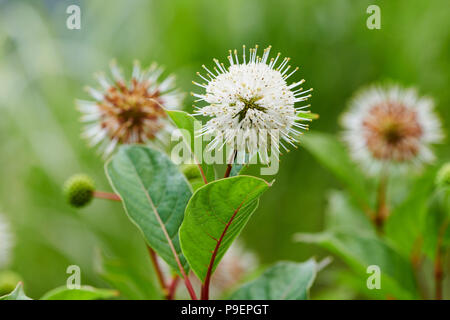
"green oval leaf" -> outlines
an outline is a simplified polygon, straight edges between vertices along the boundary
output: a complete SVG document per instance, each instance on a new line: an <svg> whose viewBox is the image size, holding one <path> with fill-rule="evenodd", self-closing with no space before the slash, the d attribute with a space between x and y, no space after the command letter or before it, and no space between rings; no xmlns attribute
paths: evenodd
<svg viewBox="0 0 450 320"><path fill-rule="evenodd" d="M78 289L69 289L65 286L64 286L53 289L42 296L40 300L95 300L108 299L113 298L118 296L118 291L109 289L100 289L89 286L82 286Z"/></svg>
<svg viewBox="0 0 450 320"><path fill-rule="evenodd" d="M269 184L262 179L248 176L239 176L211 182L196 191L187 206L183 223L180 229L180 239L183 252L192 269L199 278L204 281L208 272L212 273L227 250L244 227L254 211L257 207L259 196L268 189Z"/></svg>
<svg viewBox="0 0 450 320"><path fill-rule="evenodd" d="M144 146L122 146L119 151L106 165L106 173L115 192L120 195L126 212L131 221L139 228L150 247L175 270L180 270L178 261L187 272L188 269L187 262L182 253L179 242L178 230L183 220L185 208L192 194L189 184L184 176L164 153Z"/></svg>
<svg viewBox="0 0 450 320"><path fill-rule="evenodd" d="M303 263L287 262L280 262L269 268L258 278L244 285L231 295L230 299L237 300L304 300L308 299L310 289L314 281L318 267L314 258Z"/></svg>

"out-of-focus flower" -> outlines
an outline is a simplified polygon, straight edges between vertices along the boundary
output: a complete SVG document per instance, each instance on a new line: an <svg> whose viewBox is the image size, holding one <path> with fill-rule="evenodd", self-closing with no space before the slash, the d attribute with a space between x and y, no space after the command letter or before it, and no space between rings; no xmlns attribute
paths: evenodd
<svg viewBox="0 0 450 320"><path fill-rule="evenodd" d="M244 45L242 59L239 60L236 49L227 56L230 65L226 67L216 59L212 71L203 65L206 75L197 73L204 83L193 82L207 92L201 94L193 93L191 94L208 105L196 108L195 114L212 118L202 128L201 134L215 136L208 146L211 151L217 147L222 148L226 143L239 154L237 158L244 159L246 154L252 156L258 153L262 162L268 162L268 148L276 152L276 157L280 151L278 142L285 150L289 150L283 142L295 147L302 130L307 129L307 125L298 121L310 119L303 118L302 114L308 113L307 109L310 105L296 106L294 104L306 101L310 96L311 89L305 91L300 87L305 80L298 81L287 85L287 81L299 68L292 69L288 63L290 58L279 59L280 53L274 58L269 59L270 47L266 48L260 58L257 51L258 46L249 50L249 54L246 58L246 50ZM272 138L276 143L271 142Z"/></svg>
<svg viewBox="0 0 450 320"><path fill-rule="evenodd" d="M175 109L180 107L184 95L175 89L175 77L172 75L159 82L163 69L154 62L148 70L142 70L138 62L135 62L130 82L125 80L115 62L111 62L111 68L112 80L100 73L96 76L101 86L100 90L88 87L87 90L95 101L77 101L78 108L83 114L82 121L87 123L82 135L90 141L91 146L100 144L99 148L105 157L111 154L118 144L145 143L152 141L162 142L166 139L165 135L171 129L166 120L167 116L164 109Z"/></svg>
<svg viewBox="0 0 450 320"><path fill-rule="evenodd" d="M386 165L392 165L398 168L404 168L411 165L418 166L424 163L429 163L434 159L434 155L430 148L430 144L439 143L443 137L440 122L433 110L434 106L433 101L426 97L419 97L415 89L405 89L398 86L383 87L379 86L372 86L357 93L351 101L349 109L342 117L342 123L345 130L343 135L354 159L360 163L364 169L373 174L378 173Z"/></svg>
<svg viewBox="0 0 450 320"><path fill-rule="evenodd" d="M6 267L11 259L11 253L14 243L14 238L8 221L4 215L0 214L0 268Z"/></svg>

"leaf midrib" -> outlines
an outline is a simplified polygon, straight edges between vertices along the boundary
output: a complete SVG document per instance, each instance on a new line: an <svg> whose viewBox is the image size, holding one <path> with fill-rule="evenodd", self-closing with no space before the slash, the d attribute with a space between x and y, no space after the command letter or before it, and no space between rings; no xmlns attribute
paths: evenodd
<svg viewBox="0 0 450 320"><path fill-rule="evenodd" d="M169 235L164 223L163 222L156 207L147 190L141 178L136 169L135 165L133 161L129 156L128 158L133 165L132 166L134 172L137 177L141 187L144 192L144 193L152 208L153 213L154 213L166 239L171 250L177 263L181 273L184 274L184 270L183 268L177 252L173 244L172 239Z"/></svg>

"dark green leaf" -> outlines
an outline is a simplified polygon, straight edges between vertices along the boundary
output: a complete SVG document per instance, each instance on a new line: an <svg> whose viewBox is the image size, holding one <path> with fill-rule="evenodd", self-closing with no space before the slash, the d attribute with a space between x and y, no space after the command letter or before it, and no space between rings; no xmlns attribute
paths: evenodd
<svg viewBox="0 0 450 320"><path fill-rule="evenodd" d="M178 230L183 220L185 208L192 193L189 184L184 176L166 155L156 150L142 146L122 146L119 151L106 165L106 172L114 190L122 198L125 210L131 220L141 231L148 244L175 270L179 270L177 259L187 271L187 262L182 254L179 242Z"/></svg>

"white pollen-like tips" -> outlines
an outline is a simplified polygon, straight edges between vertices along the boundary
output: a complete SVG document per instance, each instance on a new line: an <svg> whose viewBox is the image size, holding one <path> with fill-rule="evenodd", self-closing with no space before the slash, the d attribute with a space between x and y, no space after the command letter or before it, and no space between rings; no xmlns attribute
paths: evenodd
<svg viewBox="0 0 450 320"><path fill-rule="evenodd" d="M280 52L274 58L270 58L270 46L258 54L258 45L246 52L244 45L242 56L238 56L237 50L229 50L228 61L230 65L226 66L217 59L213 59L214 64L211 69L203 65L204 73L196 73L201 80L192 82L202 89L203 93L191 93L196 98L195 102L203 102L204 106L196 107L195 114L210 118L201 130L200 135L210 135L214 137L208 146L209 149L220 148L227 145L237 152L239 158L257 155L262 163L267 163L269 159L269 153L277 158L281 148L288 150L287 145L295 146L303 130L309 126L301 121L311 121L306 117L301 116L308 112L309 105L298 105L310 98L312 89L304 90L301 86L306 80L301 80L288 84L287 80L300 68L292 68L289 64L290 58L280 59Z"/></svg>

